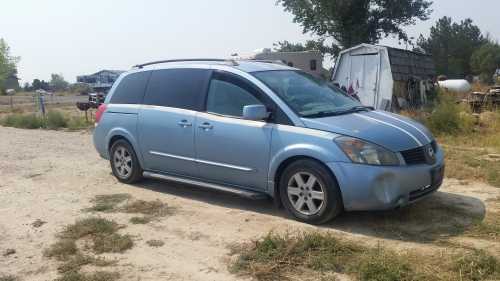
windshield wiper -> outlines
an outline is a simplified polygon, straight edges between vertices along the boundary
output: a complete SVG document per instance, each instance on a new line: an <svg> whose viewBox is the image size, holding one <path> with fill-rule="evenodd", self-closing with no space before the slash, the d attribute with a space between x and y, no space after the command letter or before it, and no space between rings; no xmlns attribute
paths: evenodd
<svg viewBox="0 0 500 281"><path fill-rule="evenodd" d="M345 110L333 111L322 111L315 113L302 116L305 118L319 118L333 116L343 115L356 112L365 111L369 111L374 110L374 108L369 106L355 106Z"/></svg>

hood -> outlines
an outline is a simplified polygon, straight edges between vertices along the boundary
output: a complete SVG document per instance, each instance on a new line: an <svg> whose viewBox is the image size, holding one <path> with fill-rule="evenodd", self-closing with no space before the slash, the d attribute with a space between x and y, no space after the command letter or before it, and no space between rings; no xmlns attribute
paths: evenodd
<svg viewBox="0 0 500 281"><path fill-rule="evenodd" d="M429 144L434 138L427 128L419 123L409 118L383 111L364 111L361 112L329 117L309 119L311 118L301 118L305 125L309 128L321 130L358 138L368 141L386 148L393 151L404 151Z"/></svg>

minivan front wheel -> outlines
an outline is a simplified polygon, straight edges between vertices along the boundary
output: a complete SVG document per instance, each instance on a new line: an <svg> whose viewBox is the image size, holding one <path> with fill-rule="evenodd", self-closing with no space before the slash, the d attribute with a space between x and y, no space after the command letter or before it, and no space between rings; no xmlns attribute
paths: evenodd
<svg viewBox="0 0 500 281"><path fill-rule="evenodd" d="M113 174L121 182L130 184L136 182L142 179L142 168L141 168L134 150L130 144L126 141L121 139L113 143L110 150L110 162Z"/></svg>
<svg viewBox="0 0 500 281"><path fill-rule="evenodd" d="M280 194L281 200L287 211L297 219L304 222L314 224L322 224L332 219L343 210L340 191L336 182L329 171L322 165L313 160L306 159L294 162L285 168L280 179Z"/></svg>

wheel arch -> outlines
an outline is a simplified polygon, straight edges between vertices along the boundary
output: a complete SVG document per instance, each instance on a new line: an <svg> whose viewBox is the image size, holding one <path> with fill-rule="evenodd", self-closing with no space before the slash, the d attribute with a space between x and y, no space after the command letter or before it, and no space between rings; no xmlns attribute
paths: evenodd
<svg viewBox="0 0 500 281"><path fill-rule="evenodd" d="M324 162L317 158L312 156L306 155L295 155L287 158L280 162L273 176L272 195L276 206L282 207L282 203L279 195L280 189L280 182L281 176L283 172L288 166L297 161L302 160L310 160L315 162L319 164L325 168L328 172L339 188L341 204L342 204L342 209L344 205L343 201L342 188L341 190L339 182L335 174Z"/></svg>
<svg viewBox="0 0 500 281"><path fill-rule="evenodd" d="M127 131L123 129L117 128L117 129L110 131L106 139L107 139L107 144L106 149L108 153L108 156L112 145L117 141L121 139L125 140L126 141L131 145L135 152L139 161L140 164L143 168L143 160L141 151L135 138Z"/></svg>

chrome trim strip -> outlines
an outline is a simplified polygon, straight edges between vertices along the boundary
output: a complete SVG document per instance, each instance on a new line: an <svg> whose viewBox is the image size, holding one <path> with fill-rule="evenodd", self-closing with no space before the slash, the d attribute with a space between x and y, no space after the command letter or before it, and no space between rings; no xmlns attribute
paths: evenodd
<svg viewBox="0 0 500 281"><path fill-rule="evenodd" d="M423 146L423 144L413 135L407 131L399 127L384 121L380 120L367 116L357 113L353 113L357 116L366 119L381 123L382 124L392 127L401 131L411 137L419 146Z"/></svg>
<svg viewBox="0 0 500 281"><path fill-rule="evenodd" d="M194 160L198 163L206 164L216 166L228 168L242 171L249 172L254 171L252 170L254 169L245 167L233 165L221 163L209 161L205 160L198 159Z"/></svg>
<svg viewBox="0 0 500 281"><path fill-rule="evenodd" d="M385 116L394 120L396 120L413 128L418 131L421 135L423 135L425 139L427 139L428 142L431 142L431 139L423 132L417 127L414 125L410 123L403 120L401 120L389 114L383 112L377 111L371 111L377 114Z"/></svg>
<svg viewBox="0 0 500 281"><path fill-rule="evenodd" d="M144 177L149 178L172 181L203 187L234 194L244 197L248 198L257 199L262 198L264 194L259 192L235 188L212 183L208 183L192 179L183 178L179 177L162 174L144 171L143 174Z"/></svg>
<svg viewBox="0 0 500 281"><path fill-rule="evenodd" d="M250 172L254 170L251 168L233 165L223 163L215 162L204 160L193 158L181 156L170 154L154 151L149 151L150 154L165 157L183 160L186 161L190 161L198 163L227 168L233 169L246 172Z"/></svg>
<svg viewBox="0 0 500 281"><path fill-rule="evenodd" d="M155 151L149 151L150 154L164 157L173 158L188 161L194 161L195 163L196 159L194 158L185 157L181 156L175 155L159 152Z"/></svg>

